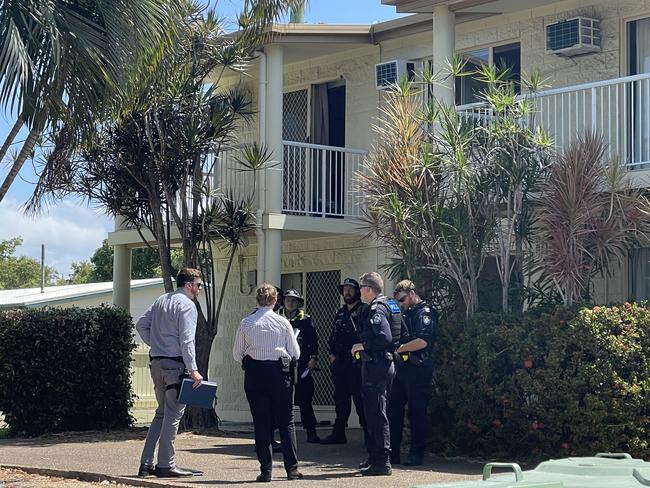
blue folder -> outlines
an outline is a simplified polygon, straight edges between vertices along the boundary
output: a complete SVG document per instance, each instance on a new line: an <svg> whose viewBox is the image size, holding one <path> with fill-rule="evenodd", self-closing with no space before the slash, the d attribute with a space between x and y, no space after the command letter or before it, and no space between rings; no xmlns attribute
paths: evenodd
<svg viewBox="0 0 650 488"><path fill-rule="evenodd" d="M213 408L213 404L217 393L217 385L215 382L205 381L197 388L192 388L194 381L191 379L185 378L182 382L178 398L178 402L184 404L208 409Z"/></svg>

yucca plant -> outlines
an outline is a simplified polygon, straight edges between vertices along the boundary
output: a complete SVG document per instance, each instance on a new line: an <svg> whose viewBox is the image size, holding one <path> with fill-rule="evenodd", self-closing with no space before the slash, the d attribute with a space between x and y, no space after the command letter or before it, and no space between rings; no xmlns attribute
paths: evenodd
<svg viewBox="0 0 650 488"><path fill-rule="evenodd" d="M366 222L370 235L389 245L393 251L413 268L428 269L455 283L464 302L467 316L471 316L478 308L478 280L486 254L486 244L490 241L494 226L494 213L488 202L489 172L485 162L474 149L477 128L476 121L458 116L454 108L432 101L422 110L422 92L415 83L405 82L391 91L385 105L381 109L380 121L376 128L378 143L370 152L365 163L365 171L358 176L359 184L366 198L367 209Z"/></svg>
<svg viewBox="0 0 650 488"><path fill-rule="evenodd" d="M591 278L598 273L609 273L614 262L622 260L629 249L641 243L647 243L650 229L650 205L642 190L632 187L624 167L619 160L607 159L607 147L602 137L587 131L558 154L550 166L549 177L542 187L535 209L537 217L534 227L537 243L536 270L547 284L559 292L565 305L572 305L580 301L587 295Z"/></svg>

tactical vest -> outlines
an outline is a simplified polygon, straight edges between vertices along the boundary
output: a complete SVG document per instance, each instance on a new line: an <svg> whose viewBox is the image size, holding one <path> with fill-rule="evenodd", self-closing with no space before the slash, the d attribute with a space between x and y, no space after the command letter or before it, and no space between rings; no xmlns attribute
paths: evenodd
<svg viewBox="0 0 650 488"><path fill-rule="evenodd" d="M388 310L390 319L389 320L390 327L392 338L392 351L398 348L400 344L401 331L402 327L402 318L400 309L398 305L394 300L382 295L375 300L384 306Z"/></svg>

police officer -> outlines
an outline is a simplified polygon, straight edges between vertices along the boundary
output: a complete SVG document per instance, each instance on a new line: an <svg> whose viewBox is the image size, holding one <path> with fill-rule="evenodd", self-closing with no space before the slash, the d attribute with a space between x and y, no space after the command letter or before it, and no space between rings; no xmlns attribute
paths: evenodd
<svg viewBox="0 0 650 488"><path fill-rule="evenodd" d="M361 342L354 345L351 350L353 357L360 357L362 364L362 395L368 434L367 448L369 455L368 459L360 465L362 476L384 476L393 474L389 459L390 451L390 437L387 413L387 402L395 372L393 361L393 353L399 344L401 324L401 314L397 303L382 295L383 281L378 273L372 272L362 275L359 281L361 300L371 307L362 324L360 335Z"/></svg>
<svg viewBox="0 0 650 488"><path fill-rule="evenodd" d="M364 430L364 438L367 438L361 394L361 363L350 356L350 351L353 345L360 342L359 333L361 322L368 309L367 305L361 302L358 282L352 278L347 278L337 287L345 303L336 313L334 324L329 340L330 361L332 365L332 376L334 387L334 396L336 416L332 433L321 441L322 444L343 444L347 442L345 431L353 402L361 425Z"/></svg>
<svg viewBox="0 0 650 488"><path fill-rule="evenodd" d="M233 356L236 361L241 363L245 373L244 386L254 423L256 450L261 472L255 481L262 482L271 482L272 461L271 444L272 426L275 424L279 428L285 468L289 480L301 479L303 475L298 471L292 401L293 387L293 375L291 364L300 356L300 350L291 327L286 319L273 312L277 297L276 288L264 282L257 290L256 297L258 307L255 312L243 319L236 333L233 349Z"/></svg>
<svg viewBox="0 0 650 488"><path fill-rule="evenodd" d="M297 365L297 382L295 392L295 403L299 406L303 427L307 433L307 442L319 444L320 440L316 432L317 423L312 404L314 391L314 384L313 371L317 364L318 348L318 338L310 316L302 308L305 300L296 289L289 289L284 293L283 307L277 312L288 319L296 333L301 352Z"/></svg>
<svg viewBox="0 0 650 488"><path fill-rule="evenodd" d="M420 298L413 281L403 280L396 285L394 296L404 314L400 345L396 352L398 358L396 376L389 397L388 414L391 436L391 463L395 464L400 463L400 454L405 404L408 408L411 435L411 448L404 466L413 466L422 465L426 442L427 424L426 411L431 395L433 368L433 344L436 336L437 318L436 312Z"/></svg>

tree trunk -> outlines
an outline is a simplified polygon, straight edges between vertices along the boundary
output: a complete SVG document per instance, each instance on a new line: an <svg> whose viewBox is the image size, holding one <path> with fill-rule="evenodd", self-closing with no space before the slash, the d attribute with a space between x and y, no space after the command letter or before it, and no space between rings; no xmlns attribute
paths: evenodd
<svg viewBox="0 0 650 488"><path fill-rule="evenodd" d="M159 203L150 199L149 203L152 214L155 235L158 245L158 249L161 266L161 270L165 291L169 292L173 291L173 285L172 280L173 268L171 264L171 258L169 244L166 237L165 228Z"/></svg>
<svg viewBox="0 0 650 488"><path fill-rule="evenodd" d="M3 145L0 149L0 162L2 162L5 156L13 142L24 122L23 118L19 116L16 121L10 132L6 138Z"/></svg>
<svg viewBox="0 0 650 488"><path fill-rule="evenodd" d="M24 143L18 156L14 162L0 189L0 202L3 200L10 187L21 169L28 156L33 149L37 140L40 135L40 130L32 129L29 133L27 138Z"/></svg>

